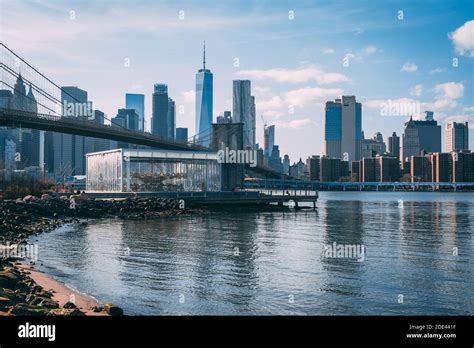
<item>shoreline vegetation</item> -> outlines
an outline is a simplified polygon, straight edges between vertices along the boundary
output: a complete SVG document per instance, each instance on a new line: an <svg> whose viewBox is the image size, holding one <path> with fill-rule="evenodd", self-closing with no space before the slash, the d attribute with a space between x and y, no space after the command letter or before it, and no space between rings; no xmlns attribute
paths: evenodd
<svg viewBox="0 0 474 348"><path fill-rule="evenodd" d="M165 198L139 198L119 200L101 200L91 199L85 194L62 196L43 194L40 198L30 195L14 200L0 200L0 316L17 315L61 315L65 316L88 315L123 315L122 309L116 305L108 303L101 305L94 299L71 289L36 269L36 265L34 260L37 256L35 246L29 243L29 238L44 232L52 231L66 224L75 223L86 223L85 219L113 218L132 219L150 219L198 213L204 213L199 209L180 209L179 201Z"/></svg>

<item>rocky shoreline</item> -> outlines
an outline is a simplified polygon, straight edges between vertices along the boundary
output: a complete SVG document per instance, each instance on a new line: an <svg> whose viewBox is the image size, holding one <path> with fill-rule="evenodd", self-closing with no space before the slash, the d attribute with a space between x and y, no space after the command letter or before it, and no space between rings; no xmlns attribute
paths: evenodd
<svg viewBox="0 0 474 348"><path fill-rule="evenodd" d="M22 199L0 201L0 315L65 315L70 316L83 315L87 312L105 312L110 315L120 315L124 312L118 307L112 304L107 304L93 308L80 309L72 302L64 302L61 306L54 293L43 288L31 277L34 262L30 261L31 265L29 270L20 261L24 258L17 253L21 246L28 246L28 238L43 232L51 231L64 224L79 222L84 219L111 218L136 219L147 219L195 213L196 210L181 209L179 201L166 198L139 198L119 200L96 200L90 199L84 194L65 196L55 196L44 193L41 198L31 196L27 196ZM11 256L13 250L16 257Z"/></svg>

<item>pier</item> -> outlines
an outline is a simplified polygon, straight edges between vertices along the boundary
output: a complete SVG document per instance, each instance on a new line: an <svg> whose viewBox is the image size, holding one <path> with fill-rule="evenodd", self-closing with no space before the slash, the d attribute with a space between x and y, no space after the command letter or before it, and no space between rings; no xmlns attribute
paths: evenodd
<svg viewBox="0 0 474 348"><path fill-rule="evenodd" d="M253 206L276 205L282 207L294 208L296 209L301 208L300 203L311 203L314 210L318 197L318 192L313 190L289 190L285 191L279 190L251 190L210 192L123 192L119 193L111 192L85 192L89 198L102 199L119 199L156 197L183 200L187 206L201 207L236 206Z"/></svg>

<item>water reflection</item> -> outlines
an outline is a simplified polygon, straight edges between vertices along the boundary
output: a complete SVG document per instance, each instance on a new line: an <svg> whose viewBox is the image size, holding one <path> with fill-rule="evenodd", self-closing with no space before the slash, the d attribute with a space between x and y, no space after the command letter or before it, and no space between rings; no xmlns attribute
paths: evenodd
<svg viewBox="0 0 474 348"><path fill-rule="evenodd" d="M472 238L472 221L474 214L474 198L463 195L448 196L371 193L352 194L323 193L317 211L212 214L143 221L93 221L85 226L68 227L39 236L40 259L46 271L63 281L104 301L118 303L130 314L425 314L473 314L474 306L470 295L472 291L474 242ZM324 245L359 245L365 248L364 262L359 262L354 258L326 258L322 255ZM401 293L406 301L401 305L396 301ZM458 255L453 255L453 248L458 248ZM399 205L400 196L404 206Z"/></svg>

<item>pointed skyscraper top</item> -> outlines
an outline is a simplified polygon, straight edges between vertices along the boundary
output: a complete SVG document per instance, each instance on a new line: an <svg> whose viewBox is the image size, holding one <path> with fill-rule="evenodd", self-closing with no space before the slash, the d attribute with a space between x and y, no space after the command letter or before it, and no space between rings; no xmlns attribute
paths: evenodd
<svg viewBox="0 0 474 348"><path fill-rule="evenodd" d="M206 52L205 41L204 39L203 46L203 70L207 69L206 68L205 66L206 62Z"/></svg>

